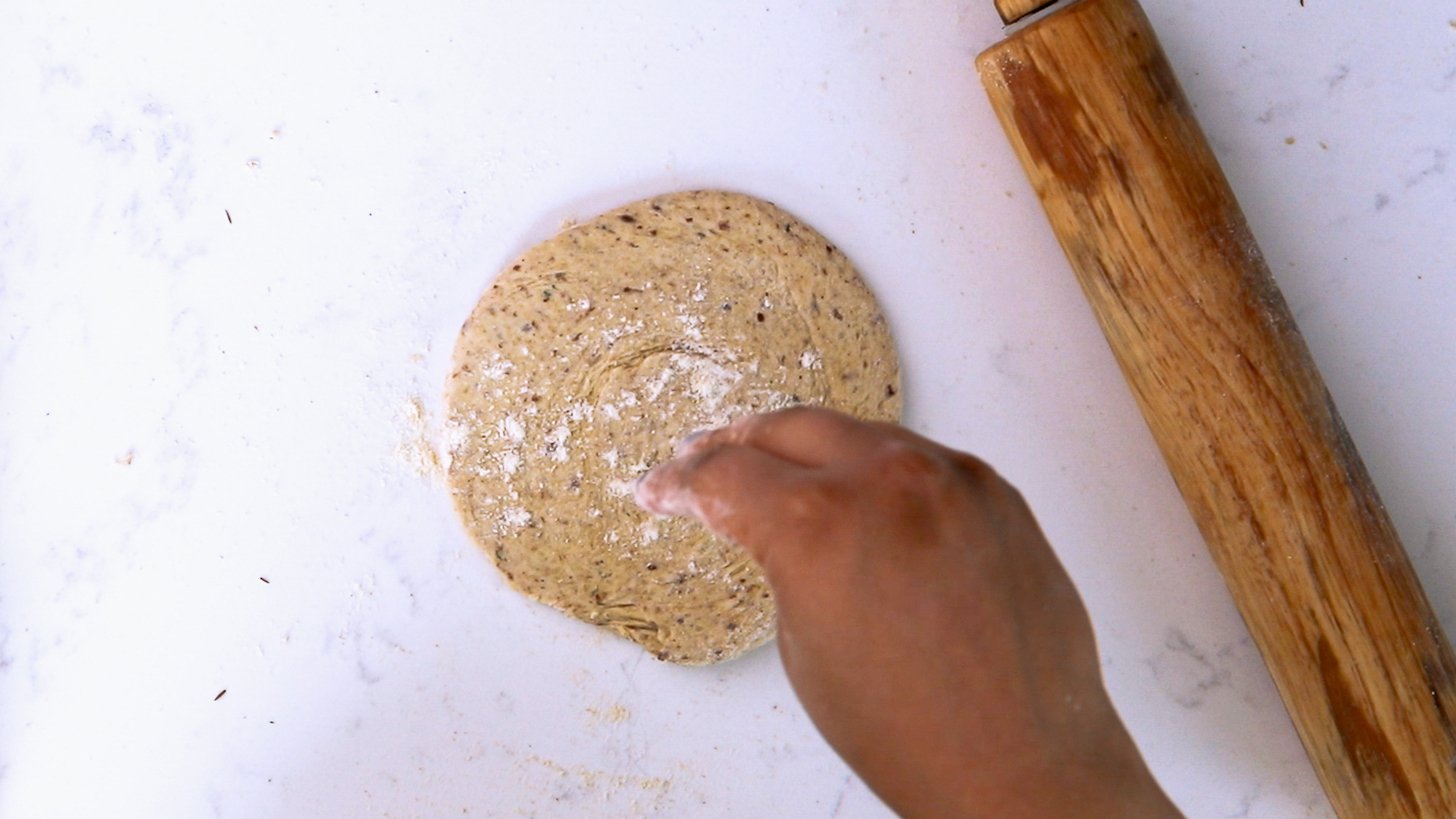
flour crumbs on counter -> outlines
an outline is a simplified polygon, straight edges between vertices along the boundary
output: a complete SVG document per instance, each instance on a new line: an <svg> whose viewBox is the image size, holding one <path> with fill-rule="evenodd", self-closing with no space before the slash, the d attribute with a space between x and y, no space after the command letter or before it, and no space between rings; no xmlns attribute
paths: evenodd
<svg viewBox="0 0 1456 819"><path fill-rule="evenodd" d="M634 483L690 432L725 425L741 416L802 404L823 404L869 418L898 419L898 364L885 321L848 259L810 228L767 202L721 192L688 192L637 202L577 226L533 248L497 277L462 329L447 390L449 425L460 428L447 469L456 506L472 535L517 589L586 622L603 626L639 644L659 659L694 665L728 659L764 643L773 633L774 604L759 570L739 549L683 519L654 520L632 502Z"/></svg>
<svg viewBox="0 0 1456 819"><path fill-rule="evenodd" d="M620 704L614 704L605 708L587 707L586 712L593 722L605 724L619 724L627 721L632 715L631 710Z"/></svg>
<svg viewBox="0 0 1456 819"><path fill-rule="evenodd" d="M403 439L396 449L396 453L419 477L434 480L444 480L448 469L451 449L446 431L432 428L425 405L419 396L410 396L400 407L398 413L401 420Z"/></svg>
<svg viewBox="0 0 1456 819"><path fill-rule="evenodd" d="M668 777L616 772L579 764L568 765L534 753L521 754L513 749L502 746L504 753L514 759L526 788L523 796L527 808L536 802L556 804L565 803L576 805L581 816L611 815L616 816L643 817L660 815L669 804L674 782Z"/></svg>

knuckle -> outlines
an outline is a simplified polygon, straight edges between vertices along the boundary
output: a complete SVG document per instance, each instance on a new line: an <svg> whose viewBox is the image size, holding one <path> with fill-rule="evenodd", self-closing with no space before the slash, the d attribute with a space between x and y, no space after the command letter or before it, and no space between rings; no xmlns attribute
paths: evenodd
<svg viewBox="0 0 1456 819"><path fill-rule="evenodd" d="M876 459L876 467L887 479L908 484L929 486L943 483L951 476L943 459L934 454L900 441L889 441L882 445Z"/></svg>
<svg viewBox="0 0 1456 819"><path fill-rule="evenodd" d="M837 493L831 485L820 482L803 481L783 492L784 508L793 517L800 520L807 520L829 516L831 512L837 505Z"/></svg>
<svg viewBox="0 0 1456 819"><path fill-rule="evenodd" d="M743 417L734 422L729 428L735 441L750 442L763 436L776 427L794 425L812 416L814 409L801 405Z"/></svg>
<svg viewBox="0 0 1456 819"><path fill-rule="evenodd" d="M732 469L729 456L731 450L722 446L700 448L686 457L682 472L685 482L694 490L705 489L708 485L726 478L731 478Z"/></svg>
<svg viewBox="0 0 1456 819"><path fill-rule="evenodd" d="M901 508L918 510L920 516L953 514L953 510L964 509L967 499L978 492L978 480L967 475L958 461L906 442L897 441L884 446L871 466L872 472L894 504Z"/></svg>
<svg viewBox="0 0 1456 819"><path fill-rule="evenodd" d="M846 506L839 487L831 483L820 481L803 481L783 490L778 505L783 524L796 531L823 530L842 517Z"/></svg>
<svg viewBox="0 0 1456 819"><path fill-rule="evenodd" d="M971 484L978 487L983 487L1002 482L998 473L986 462L974 456L965 453L957 452L953 458L953 463L957 471Z"/></svg>
<svg viewBox="0 0 1456 819"><path fill-rule="evenodd" d="M722 439L736 443L748 443L760 436L768 416L760 414L754 414L738 418L719 430L718 434Z"/></svg>
<svg viewBox="0 0 1456 819"><path fill-rule="evenodd" d="M973 456L963 453L957 453L954 460L955 468L974 496L980 499L982 503L990 503L1002 510L1016 510L1029 512L1029 508L1021 492L987 463Z"/></svg>

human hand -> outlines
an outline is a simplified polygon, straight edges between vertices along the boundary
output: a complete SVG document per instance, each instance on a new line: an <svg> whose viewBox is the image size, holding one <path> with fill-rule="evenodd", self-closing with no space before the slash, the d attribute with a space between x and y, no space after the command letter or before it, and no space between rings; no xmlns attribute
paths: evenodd
<svg viewBox="0 0 1456 819"><path fill-rule="evenodd" d="M1179 816L1151 777L1103 689L1091 624L1075 589L1018 493L986 464L893 425L861 422L824 409L797 408L748 418L684 441L674 459L651 470L637 486L637 502L656 514L694 516L716 534L741 544L763 567L779 608L778 645L790 682L824 737L886 803L905 816Z"/></svg>

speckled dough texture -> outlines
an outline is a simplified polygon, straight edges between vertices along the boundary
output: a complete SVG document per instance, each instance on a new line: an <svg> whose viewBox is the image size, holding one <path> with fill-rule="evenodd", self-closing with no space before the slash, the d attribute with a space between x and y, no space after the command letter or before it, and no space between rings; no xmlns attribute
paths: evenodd
<svg viewBox="0 0 1456 819"><path fill-rule="evenodd" d="M738 546L716 539L692 520L654 518L632 503L633 481L671 453L674 442L692 431L722 425L740 416L802 403L829 406L867 419L899 420L899 370L892 339L874 298L844 255L820 234L772 204L735 193L696 190L636 202L566 230L533 248L499 275L463 326L447 387L451 449L449 481L458 511L470 533L518 590L580 619L613 630L664 660L696 665L734 658L772 638L775 606L759 569Z"/></svg>

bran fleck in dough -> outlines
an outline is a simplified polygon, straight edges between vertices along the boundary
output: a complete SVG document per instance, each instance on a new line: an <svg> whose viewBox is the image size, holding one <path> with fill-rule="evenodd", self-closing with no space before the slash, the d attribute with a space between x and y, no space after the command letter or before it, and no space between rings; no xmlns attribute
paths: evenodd
<svg viewBox="0 0 1456 819"><path fill-rule="evenodd" d="M823 405L870 419L899 420L899 366L887 325L873 297L845 256L814 230L768 202L722 191L693 191L641 200L574 227L534 247L500 274L462 327L446 392L453 443L448 477L456 506L468 530L513 585L528 596L630 639L661 659L686 664L711 663L740 655L772 638L774 602L758 568L738 546L717 539L689 519L656 519L633 504L632 484L690 432L727 423L738 416L801 404Z"/></svg>

